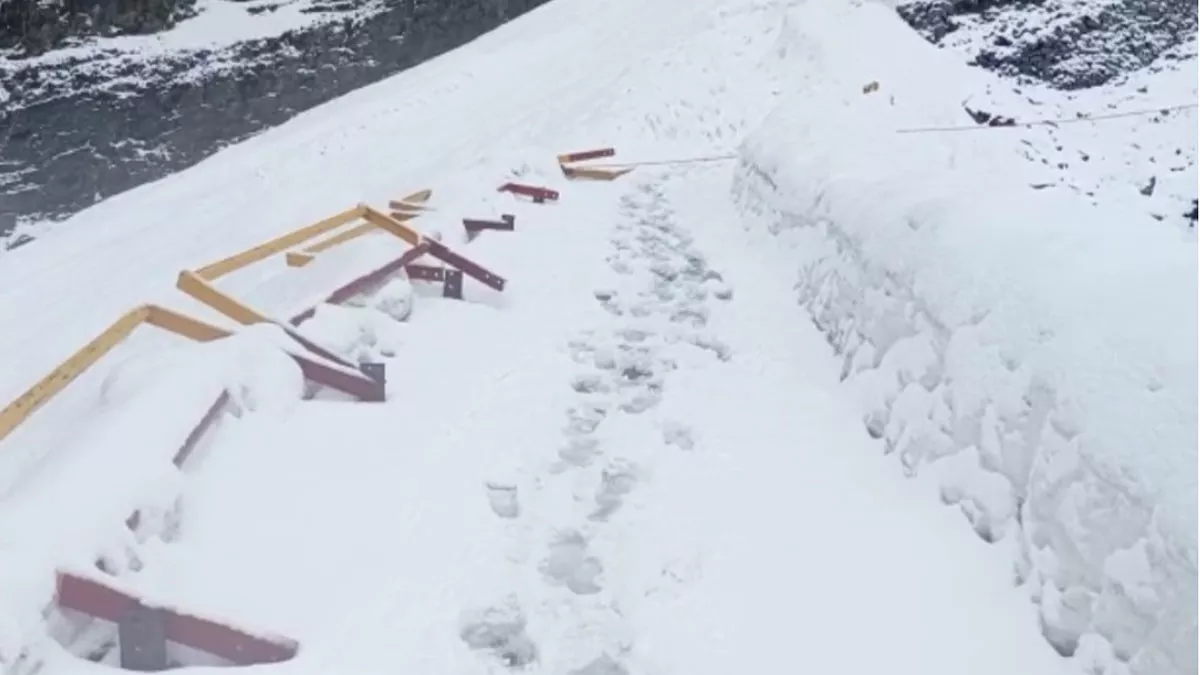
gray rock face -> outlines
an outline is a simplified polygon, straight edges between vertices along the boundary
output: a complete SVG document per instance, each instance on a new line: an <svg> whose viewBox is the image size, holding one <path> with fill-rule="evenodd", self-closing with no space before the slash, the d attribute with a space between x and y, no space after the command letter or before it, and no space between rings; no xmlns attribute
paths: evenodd
<svg viewBox="0 0 1200 675"><path fill-rule="evenodd" d="M11 50L15 56L35 56L66 45L74 39L96 36L108 37L121 35L146 34L162 31L195 14L195 0L9 0L0 4L0 50Z"/></svg>
<svg viewBox="0 0 1200 675"><path fill-rule="evenodd" d="M1194 58L1185 47L1197 32L1197 4L1189 0L974 0L908 0L897 6L901 16L927 39L939 45L957 44L968 46L976 65L1007 75L1035 79L1065 91L1101 85L1135 69L1146 67L1161 59Z"/></svg>
<svg viewBox="0 0 1200 675"><path fill-rule="evenodd" d="M193 52L167 58L133 61L111 53L96 52L84 57L65 59L51 67L10 60L4 73L8 99L0 104L0 174L0 246L20 220L55 220L64 218L99 200L188 167L224 147L284 122L300 112L418 64L462 44L544 3L548 0L387 0L372 13L363 12L367 0L346 0L335 5L314 5L311 10L335 14L335 20L276 37L245 42L226 50ZM198 81L183 76L214 60L233 65ZM32 54L30 47L19 47L7 24L3 29L10 58ZM70 31L75 13L68 12L54 31ZM9 237L10 248L29 239ZM38 36L36 44L62 43ZM159 25L150 16L140 26Z"/></svg>

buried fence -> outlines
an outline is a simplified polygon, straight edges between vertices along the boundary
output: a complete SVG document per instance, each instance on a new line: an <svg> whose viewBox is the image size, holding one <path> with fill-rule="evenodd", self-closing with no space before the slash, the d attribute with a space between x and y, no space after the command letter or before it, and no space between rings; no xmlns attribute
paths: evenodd
<svg viewBox="0 0 1200 675"><path fill-rule="evenodd" d="M304 334L301 329L320 304L341 304L382 287L390 278L403 273L411 279L442 283L442 296L461 300L464 276L499 292L506 288L506 279L434 238L427 237L407 223L422 214L436 210L428 204L433 191L421 190L389 203L389 214L362 204L197 269L179 271L175 288L239 326L272 324L286 334L279 347L296 362L311 391L324 387L342 392L361 402L383 402L386 398L386 375L383 363L356 364ZM116 624L121 666L133 670L160 670L170 667L166 645L170 642L190 647L239 665L285 661L296 655L300 645L291 639L243 629L149 599L118 586L116 578L98 579L96 571L106 573L105 561L98 557L92 571L58 571L54 602L58 611L76 619L105 621ZM408 245L398 257L333 289L323 299L286 320L277 319L218 288L216 282L227 275L283 252L288 268L305 267L324 252L379 230ZM0 411L0 443L144 324L204 344L234 335L237 329L222 327L162 306L145 304L125 314ZM197 411L197 423L171 457L178 470L232 407L230 391L224 389L204 411ZM581 167L577 162L614 155L611 148L559 156L559 167L567 179L612 181L631 170ZM468 243L485 230L514 231L515 216L505 213L497 219L462 219ZM499 189L541 204L558 201L560 194L553 189L509 182ZM135 533L147 526L141 510L135 510L124 522Z"/></svg>
<svg viewBox="0 0 1200 675"><path fill-rule="evenodd" d="M312 392L321 387L337 390L365 403L386 400L386 377L382 363L356 364L301 332L303 322L315 313L316 305L282 321L218 288L215 282L228 274L284 252L291 267L301 267L322 252L375 230L386 232L408 245L397 259L348 281L317 303L340 304L383 285L391 277L406 272L414 278L443 282L443 296L461 298L463 276L469 276L498 291L505 287L504 278L406 224L422 210L397 210L391 216L363 204L194 270L181 270L175 288L231 321L231 329L158 305L143 305L123 315L0 411L0 442L11 434L145 324L201 344L234 336L238 325L274 324L286 335L279 347L297 363ZM116 624L122 664L130 669L166 668L165 643L171 642L198 649L239 665L287 660L299 646L288 638L267 638L249 631L158 603L98 578L96 572L59 571L55 599L59 612L66 611L71 618L101 620ZM179 469L230 407L230 394L224 390L206 409L197 411L196 425L172 457ZM431 193L423 190L396 202L423 207ZM135 533L146 524L142 512L133 511L124 523ZM95 567L102 574L107 566L98 557ZM418 264L426 258L437 264Z"/></svg>

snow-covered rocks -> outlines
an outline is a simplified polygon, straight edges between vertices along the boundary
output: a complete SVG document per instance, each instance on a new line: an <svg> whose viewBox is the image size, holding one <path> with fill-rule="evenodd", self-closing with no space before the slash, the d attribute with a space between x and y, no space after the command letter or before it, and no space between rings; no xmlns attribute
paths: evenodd
<svg viewBox="0 0 1200 675"><path fill-rule="evenodd" d="M1074 0L1051 0L1045 3L1014 0L910 0L899 3L897 10L906 21L933 43L968 52L974 64L1002 74L1037 79L1062 89L1078 89L1102 85L1131 72L1149 66L1162 57L1193 58L1197 23L1197 4L1183 0L1110 0L1082 2Z"/></svg>

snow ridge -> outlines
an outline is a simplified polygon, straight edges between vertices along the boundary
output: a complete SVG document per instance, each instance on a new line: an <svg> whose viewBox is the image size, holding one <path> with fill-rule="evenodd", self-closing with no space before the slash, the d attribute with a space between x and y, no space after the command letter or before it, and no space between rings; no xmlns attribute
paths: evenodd
<svg viewBox="0 0 1200 675"><path fill-rule="evenodd" d="M749 221L795 243L804 260L798 286L801 301L844 359L845 382L862 397L867 428L895 453L909 473L933 472L946 503L958 504L982 538L992 541L1015 536L1020 543L1015 572L1040 604L1044 634L1056 648L1105 673L1185 674L1196 671L1196 266L1194 241L1120 203L1097 210L1068 195L1029 191L1017 178L1027 171L1006 136L990 132L929 137L893 134L894 127L961 123L959 101L974 86L961 66L926 46L883 5L831 8L809 2L793 15L779 47L787 72L802 74L803 95L791 95L746 145L735 194ZM875 58L829 37L847 32L890 45ZM883 84L879 95L865 95L861 86L874 79Z"/></svg>

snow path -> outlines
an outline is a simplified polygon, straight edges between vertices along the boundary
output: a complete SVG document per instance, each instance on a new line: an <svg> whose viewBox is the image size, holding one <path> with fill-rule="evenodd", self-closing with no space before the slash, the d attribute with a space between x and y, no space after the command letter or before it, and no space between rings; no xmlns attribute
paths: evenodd
<svg viewBox="0 0 1200 675"><path fill-rule="evenodd" d="M490 605L475 608L463 632L466 642L508 666L537 665L537 672L602 675L759 671L799 662L826 672L981 673L1063 673L1069 668L1040 638L1032 606L1007 581L1006 558L971 534L954 510L938 505L880 457L880 444L868 440L850 406L836 393L837 364L815 328L806 321L774 268L758 264L758 249L748 246L723 193L729 172L699 170L664 176L643 172L621 198L609 260L614 283L596 289L595 298L612 316L570 343L577 369L562 442L553 453L527 457L511 479L490 481L492 507L509 536L506 559L523 583Z"/></svg>
<svg viewBox="0 0 1200 675"><path fill-rule="evenodd" d="M516 664L546 675L713 675L809 667L828 673L1062 673L1070 667L1040 638L1032 606L1009 582L1008 557L980 542L954 510L943 507L884 459L837 386L837 362L792 296L792 266L775 258L775 244L746 236L729 202L729 169L639 170L615 184L563 184L549 160L556 153L618 139L622 160L729 151L773 103L771 55L781 16L775 3L557 1L454 53L312 112L172 178L103 203L57 231L2 258L0 317L30 316L0 339L1 395L16 391L130 304L151 300L195 311L166 287L176 273L367 199L377 204L417 187L434 186L438 210L419 223L465 248L456 217L516 213L515 234L486 233L466 250L511 280L502 297L469 286L467 303L421 298L404 324L365 310L326 310L313 321L312 334L388 362L389 403L376 407L264 397L253 413L227 423L183 481L178 536L141 542L122 582L165 601L293 637L304 645L298 658L270 669L291 672L504 672ZM274 313L293 300L262 291L281 263L222 279L221 286ZM490 190L510 175L561 189L562 203L530 206ZM60 653L43 675L90 668ZM101 494L81 489L80 508Z"/></svg>

